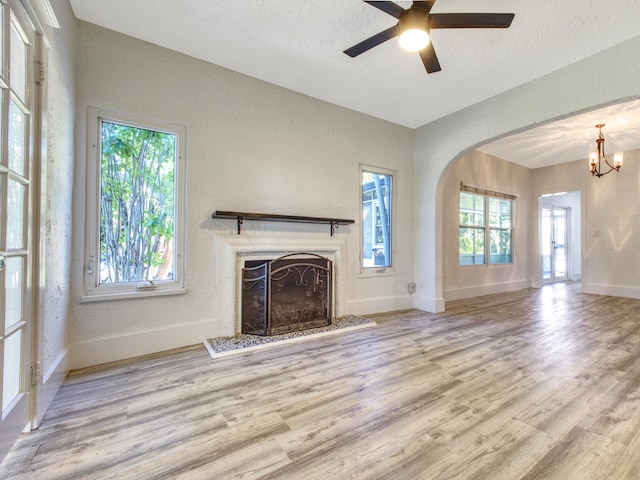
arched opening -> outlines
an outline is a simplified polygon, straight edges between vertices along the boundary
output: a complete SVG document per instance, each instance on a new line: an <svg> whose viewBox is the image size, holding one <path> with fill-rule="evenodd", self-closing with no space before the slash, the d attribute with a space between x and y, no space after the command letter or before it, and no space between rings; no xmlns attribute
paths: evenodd
<svg viewBox="0 0 640 480"><path fill-rule="evenodd" d="M545 268L544 260L550 260L552 252L545 251L543 218L547 195L562 192L575 192L578 200L567 210L572 213L567 228L573 228L571 240L578 257L564 258L564 275L558 270L555 278L582 279L584 292L640 298L640 284L631 273L640 267L640 261L635 261L640 235L640 208L635 200L640 182L640 100L634 99L554 120L487 142L461 153L446 166L438 182L439 221L436 229L441 235L441 290L444 301L454 300L530 287L540 287L550 274ZM515 196L515 214L513 219L512 262L491 265L489 260L477 265L462 261L462 210L460 198L461 185L466 185L495 194ZM606 155L613 157L614 150L624 152L625 163L620 170L602 178L592 177L587 160L589 148L593 148L598 132L594 126L604 122L610 129L606 132ZM487 240L486 249L493 253L495 245Z"/></svg>

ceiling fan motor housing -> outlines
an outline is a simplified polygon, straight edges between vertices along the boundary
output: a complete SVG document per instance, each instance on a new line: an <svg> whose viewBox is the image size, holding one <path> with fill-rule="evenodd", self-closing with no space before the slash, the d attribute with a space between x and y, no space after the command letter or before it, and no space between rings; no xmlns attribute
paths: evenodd
<svg viewBox="0 0 640 480"><path fill-rule="evenodd" d="M401 13L399 20L400 33L413 29L417 29L425 31L428 33L430 27L429 22L429 13L421 9L411 8Z"/></svg>

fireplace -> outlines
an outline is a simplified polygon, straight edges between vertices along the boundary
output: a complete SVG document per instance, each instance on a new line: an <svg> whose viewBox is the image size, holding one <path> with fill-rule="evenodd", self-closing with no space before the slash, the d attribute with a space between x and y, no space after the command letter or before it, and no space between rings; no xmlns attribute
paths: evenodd
<svg viewBox="0 0 640 480"><path fill-rule="evenodd" d="M331 325L332 265L331 259L312 253L295 253L282 256L273 260L246 260L242 272L241 329L242 333L261 335L272 335Z"/></svg>
<svg viewBox="0 0 640 480"><path fill-rule="evenodd" d="M308 252L328 258L332 263L332 283L330 311L333 319L347 314L347 256L348 252L346 238L342 236L335 236L286 232L262 232L255 233L248 231L239 235L234 231L226 233L216 233L213 237L213 256L214 260L213 281L210 289L216 300L211 302L212 336L233 336L241 333L242 291L242 271L247 260L274 259L293 252Z"/></svg>

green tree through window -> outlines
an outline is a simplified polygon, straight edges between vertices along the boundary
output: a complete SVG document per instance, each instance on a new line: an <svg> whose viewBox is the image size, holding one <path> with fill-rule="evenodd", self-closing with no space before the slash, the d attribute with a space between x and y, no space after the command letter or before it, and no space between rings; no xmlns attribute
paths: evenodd
<svg viewBox="0 0 640 480"><path fill-rule="evenodd" d="M513 263L512 242L512 220L515 203L512 199L499 198L460 191L459 221L459 265L487 265Z"/></svg>
<svg viewBox="0 0 640 480"><path fill-rule="evenodd" d="M99 279L101 284L135 282L173 279L174 271L173 252L176 149L176 135L102 120L101 127L100 184L100 229L99 233L100 265Z"/></svg>

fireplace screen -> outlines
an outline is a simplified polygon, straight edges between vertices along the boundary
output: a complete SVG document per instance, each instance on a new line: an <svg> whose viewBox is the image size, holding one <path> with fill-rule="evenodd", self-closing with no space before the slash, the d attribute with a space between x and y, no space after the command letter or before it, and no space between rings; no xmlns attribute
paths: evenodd
<svg viewBox="0 0 640 480"><path fill-rule="evenodd" d="M331 318L332 263L328 258L308 253L296 253L283 256L273 260L246 260L242 275L242 333L261 335L272 335L330 325Z"/></svg>

